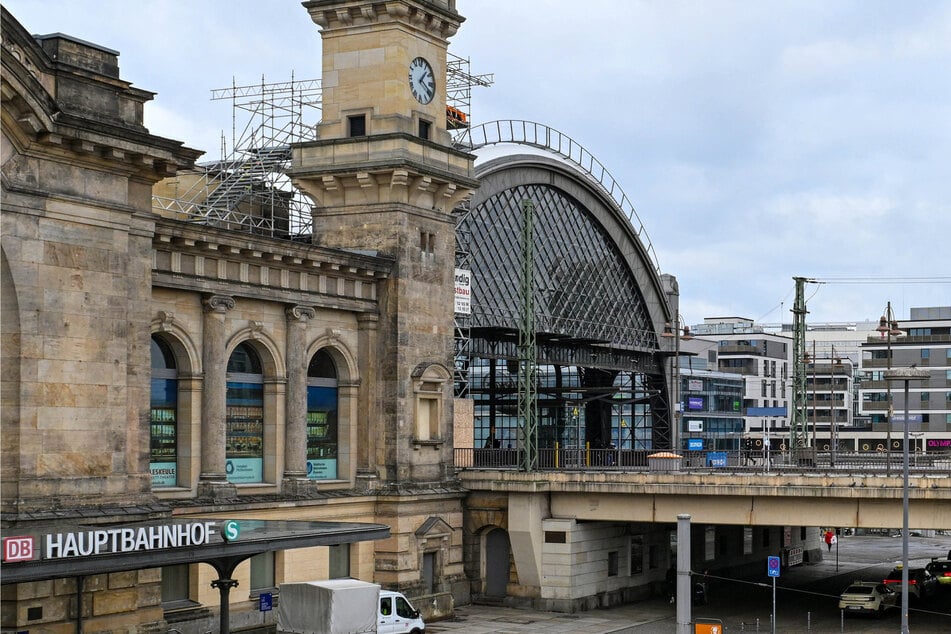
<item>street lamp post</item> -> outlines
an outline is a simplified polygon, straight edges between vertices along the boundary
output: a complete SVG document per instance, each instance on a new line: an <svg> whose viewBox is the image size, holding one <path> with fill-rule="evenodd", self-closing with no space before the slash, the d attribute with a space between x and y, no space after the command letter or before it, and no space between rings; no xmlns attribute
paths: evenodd
<svg viewBox="0 0 951 634"><path fill-rule="evenodd" d="M908 615L908 549L909 527L909 396L909 385L911 381L927 380L930 374L927 370L915 368L900 368L886 372L885 377L886 381L904 381L903 451L903 507L902 550L901 634L909 634Z"/></svg>
<svg viewBox="0 0 951 634"><path fill-rule="evenodd" d="M880 319L879 327L876 329L882 336L887 338L887 364L886 373L890 372L892 368L892 360L891 341L893 336L897 337L905 334L898 329L898 324L893 312L890 301L888 301L885 312ZM891 388L891 384L887 382L886 445L886 475L890 475L891 457L891 433L893 413L893 408Z"/></svg>

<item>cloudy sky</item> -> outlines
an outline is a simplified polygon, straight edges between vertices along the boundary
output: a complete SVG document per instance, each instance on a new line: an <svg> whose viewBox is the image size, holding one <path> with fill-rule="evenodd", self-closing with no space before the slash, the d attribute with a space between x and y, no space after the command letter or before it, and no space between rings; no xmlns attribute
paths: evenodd
<svg viewBox="0 0 951 634"><path fill-rule="evenodd" d="M608 169L634 205L658 255L661 268L680 279L682 316L690 325L710 316L744 316L766 323L790 322L795 275L826 281L806 288L810 322L876 320L890 300L898 318L908 318L910 306L951 306L951 3L941 0L702 1L654 0L457 0L457 8L466 19L449 50L470 60L473 74L493 73L494 86L473 90L472 120L521 119L549 125L581 144ZM158 95L145 108L148 129L219 158L222 132L231 143L231 103L211 100L211 89L299 79L320 79L320 37L305 10L295 0L4 0L4 5L32 34L62 32L118 51L122 78Z"/></svg>

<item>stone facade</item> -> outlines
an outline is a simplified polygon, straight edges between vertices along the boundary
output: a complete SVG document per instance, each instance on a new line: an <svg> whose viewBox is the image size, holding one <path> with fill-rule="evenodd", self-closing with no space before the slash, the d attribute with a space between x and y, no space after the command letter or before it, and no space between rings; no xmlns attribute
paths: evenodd
<svg viewBox="0 0 951 634"><path fill-rule="evenodd" d="M275 239L152 212L153 186L191 167L200 153L149 133L142 125L142 108L152 96L119 77L117 53L66 36L33 37L3 10L3 196L2 277L3 409L2 503L4 535L22 534L63 521L110 524L174 517L378 522L390 526L391 539L348 545L347 574L403 591L431 618L470 600L463 566L462 488L453 473L452 335L453 207L475 187L470 156L450 149L439 102L411 113L408 99L381 101L378 120L411 122L370 141L380 161L375 170L356 169L320 152L352 143L327 131L320 142L296 150L295 181L318 202L313 243ZM85 631L140 632L175 627L185 632L210 629L218 601L210 568L194 564L173 610L163 592L161 567L84 578L78 612L75 579L3 585L1 627L71 632L80 619ZM262 394L261 475L251 483L235 483L228 471L228 365L237 348L251 350L261 363ZM306 415L309 364L318 354L327 355L336 371L337 473L323 480L307 478ZM174 481L157 487L150 472L151 364L157 345L170 352L177 389ZM461 21L452 3L404 1L374 38L391 40L410 14L435 10L440 19L411 22L418 36L439 24L440 36L425 35L427 50L444 74L446 41ZM330 576L333 556L323 546L274 555L271 584ZM256 624L256 573L246 561L233 573L239 589L231 592L231 626ZM435 123L430 140L412 134L421 115ZM390 67L405 83L405 68Z"/></svg>

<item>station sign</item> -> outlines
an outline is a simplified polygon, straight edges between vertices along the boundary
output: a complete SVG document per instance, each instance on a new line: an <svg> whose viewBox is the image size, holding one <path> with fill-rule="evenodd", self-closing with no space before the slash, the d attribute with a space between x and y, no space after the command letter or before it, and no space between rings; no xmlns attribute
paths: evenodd
<svg viewBox="0 0 951 634"><path fill-rule="evenodd" d="M215 532L216 522L199 522L164 524L130 527L115 527L68 532L50 533L38 536L28 535L3 537L3 562L8 563L22 561L63 559L107 554L126 553L207 545Z"/></svg>

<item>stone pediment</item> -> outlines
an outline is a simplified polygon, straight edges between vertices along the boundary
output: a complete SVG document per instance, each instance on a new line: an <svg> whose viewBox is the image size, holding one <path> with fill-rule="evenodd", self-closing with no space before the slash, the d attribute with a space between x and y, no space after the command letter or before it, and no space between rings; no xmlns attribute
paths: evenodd
<svg viewBox="0 0 951 634"><path fill-rule="evenodd" d="M415 531L415 535L420 539L437 538L445 538L452 535L453 530L442 518L431 516Z"/></svg>

